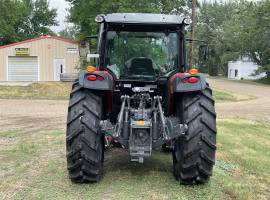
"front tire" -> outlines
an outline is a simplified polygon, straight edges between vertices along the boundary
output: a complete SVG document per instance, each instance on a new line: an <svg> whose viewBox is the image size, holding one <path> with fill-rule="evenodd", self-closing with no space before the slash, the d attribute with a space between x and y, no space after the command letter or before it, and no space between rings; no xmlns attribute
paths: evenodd
<svg viewBox="0 0 270 200"><path fill-rule="evenodd" d="M99 125L102 115L102 98L90 91L79 86L78 81L73 85L73 89L70 96L69 108L68 110L66 143L67 159L67 165L69 177L72 182L98 182L102 177L103 171L104 149L104 136L98 133Z"/></svg>
<svg viewBox="0 0 270 200"><path fill-rule="evenodd" d="M204 90L199 92L182 94L177 101L177 114L181 122L188 125L188 129L183 137L178 138L175 142L174 150L172 151L173 159L174 176L180 183L189 185L206 183L212 174L213 168L215 162L216 140L216 115L214 106L214 102L211 89L208 87Z"/></svg>

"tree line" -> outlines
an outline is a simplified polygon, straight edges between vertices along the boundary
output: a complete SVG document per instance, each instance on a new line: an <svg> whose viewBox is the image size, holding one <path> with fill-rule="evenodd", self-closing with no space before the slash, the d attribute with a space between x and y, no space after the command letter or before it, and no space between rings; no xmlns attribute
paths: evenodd
<svg viewBox="0 0 270 200"><path fill-rule="evenodd" d="M219 73L226 75L227 71L228 61L235 60L243 56L247 56L252 59L252 61L261 66L256 73L266 72L270 80L270 0L253 1L237 0L224 3L220 3L216 2L212 3L203 2L198 11L197 18L197 31L196 36L207 41L209 45L210 53L208 65L208 70L210 74L215 75Z"/></svg>
<svg viewBox="0 0 270 200"><path fill-rule="evenodd" d="M209 60L205 71L212 75L216 75L220 73L226 75L227 69L228 61L235 60L243 56L247 56L262 67L255 73L266 72L270 80L270 0L261 0L257 1L243 0L233 0L229 1L212 1L197 2L196 17L196 30L195 35L196 39L205 40L209 46ZM74 37L79 40L84 37L97 33L98 29L95 19L96 15L117 12L137 12L154 13L177 14L191 16L191 0L135 0L65 0L71 4L69 12L68 21L74 24L72 28L61 31L60 35L68 37ZM56 20L57 13L55 9L50 9L47 0L0 0L0 45L3 45L22 40L35 37L46 34L54 34L50 29L50 27L58 24Z"/></svg>
<svg viewBox="0 0 270 200"><path fill-rule="evenodd" d="M261 66L256 73L266 72L270 80L270 0L253 1L243 0L235 0L231 1L217 1L213 2L205 1L201 3L197 2L196 16L196 29L195 38L205 40L209 46L209 60L205 71L213 75L221 74L226 75L227 71L228 61L235 60L243 56L247 56L252 59L255 63ZM125 12L137 12L158 13L190 15L191 5L191 0L150 0L146 1L142 0L120 0L116 1L110 0L103 0L102 2L97 0L66 0L71 3L69 20L77 25L78 31L77 37L81 38L88 35L97 33L97 25L94 21L95 16L100 13Z"/></svg>

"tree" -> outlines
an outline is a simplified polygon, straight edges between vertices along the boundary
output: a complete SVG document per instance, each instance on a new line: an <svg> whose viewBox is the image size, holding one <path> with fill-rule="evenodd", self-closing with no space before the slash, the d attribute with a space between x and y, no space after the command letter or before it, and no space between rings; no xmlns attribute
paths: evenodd
<svg viewBox="0 0 270 200"><path fill-rule="evenodd" d="M235 33L231 27L231 26L227 24L229 20L232 22L235 15L238 11L238 2L219 3L215 2L213 3L203 2L201 6L197 15L196 37L204 40L208 43L210 48L209 55L208 70L210 75L218 75L218 73L226 74L228 61L236 59L242 54L239 48L238 41L235 40L234 36L231 35Z"/></svg>
<svg viewBox="0 0 270 200"><path fill-rule="evenodd" d="M173 1L169 0L147 0L149 1L141 0L135 0L137 1L131 0L102 0L104 1L96 0L65 0L71 3L70 13L69 17L69 21L73 23L78 26L79 30L79 34L77 36L79 39L92 34L97 34L98 30L97 24L94 20L98 14L104 14L118 12L133 12L154 13L178 13L185 14L187 13L186 8L188 6L186 0L177 0Z"/></svg>
<svg viewBox="0 0 270 200"><path fill-rule="evenodd" d="M270 78L270 25L269 27L270 19L270 15L269 11L270 7L270 0L264 0L255 2L244 0L239 0L234 2L220 3L215 2L213 3L203 2L198 14L197 36L207 41L210 45L209 73L216 76L218 72L227 73L227 69L228 61L237 59L241 56L248 56L256 63L261 66L256 73L267 72L269 80Z"/></svg>
<svg viewBox="0 0 270 200"><path fill-rule="evenodd" d="M269 11L270 7L270 0L264 0L259 2L248 2L242 1L242 8L239 13L237 20L242 22L242 31L239 31L239 35L238 40L242 41L242 53L247 55L252 58L252 60L260 66L261 66L256 73L258 74L262 72L266 72L268 78L270 81L270 39L269 41L270 35L270 15Z"/></svg>
<svg viewBox="0 0 270 200"><path fill-rule="evenodd" d="M78 28L76 26L72 25L68 25L67 27L59 32L58 33L59 36L66 38L72 39L76 39L76 33L78 32Z"/></svg>
<svg viewBox="0 0 270 200"><path fill-rule="evenodd" d="M59 25L58 24L57 20L56 22L57 13L56 9L51 9L49 8L49 4L47 0L23 0L23 1L29 10L30 12L26 25L28 29L25 30L25 34L27 34L29 38L36 37L41 35L54 34L50 29L51 26Z"/></svg>
<svg viewBox="0 0 270 200"><path fill-rule="evenodd" d="M50 27L57 24L56 18L57 14L55 9L50 9L47 0L0 0L0 11L1 9L0 16L0 45L3 45L35 37L42 35L49 34L54 34L50 29Z"/></svg>
<svg viewBox="0 0 270 200"><path fill-rule="evenodd" d="M19 41L24 35L25 24L28 16L29 16L29 12L25 4L24 4L20 1L13 0L15 1L7 0L1 0L0 3L0 11L1 9L0 16L0 45L4 45L12 42Z"/></svg>

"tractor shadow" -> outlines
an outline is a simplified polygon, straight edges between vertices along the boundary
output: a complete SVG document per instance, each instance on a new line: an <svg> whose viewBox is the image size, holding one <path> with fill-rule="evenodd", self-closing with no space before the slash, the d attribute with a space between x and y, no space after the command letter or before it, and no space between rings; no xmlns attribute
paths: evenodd
<svg viewBox="0 0 270 200"><path fill-rule="evenodd" d="M157 150L153 151L151 156L147 158L144 159L144 163L132 162L129 154L128 150L115 148L110 148L112 149L108 149L105 153L105 159L104 161L105 173L109 173L117 171L123 173L128 173L135 176L145 176L149 175L149 173L153 174L157 173L172 173L172 157L170 152L166 153L162 152L161 150Z"/></svg>

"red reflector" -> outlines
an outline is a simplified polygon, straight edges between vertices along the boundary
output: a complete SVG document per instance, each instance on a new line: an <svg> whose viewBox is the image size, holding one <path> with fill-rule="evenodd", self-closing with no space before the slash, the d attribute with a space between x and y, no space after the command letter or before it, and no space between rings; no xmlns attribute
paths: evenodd
<svg viewBox="0 0 270 200"><path fill-rule="evenodd" d="M105 79L101 76L100 75L97 79L97 80L102 81Z"/></svg>
<svg viewBox="0 0 270 200"><path fill-rule="evenodd" d="M180 81L183 83L187 83L188 82L188 78L185 78Z"/></svg>
<svg viewBox="0 0 270 200"><path fill-rule="evenodd" d="M92 81L96 81L97 79L98 78L94 75L89 75L88 77L87 75L87 80Z"/></svg>
<svg viewBox="0 0 270 200"><path fill-rule="evenodd" d="M107 137L107 139L108 143L112 143L113 142L113 138L111 137Z"/></svg>
<svg viewBox="0 0 270 200"><path fill-rule="evenodd" d="M189 79L188 77L188 81L190 84L194 84L198 82L200 80L198 78L194 77L190 77Z"/></svg>

